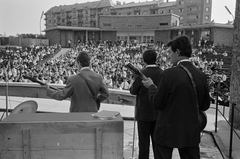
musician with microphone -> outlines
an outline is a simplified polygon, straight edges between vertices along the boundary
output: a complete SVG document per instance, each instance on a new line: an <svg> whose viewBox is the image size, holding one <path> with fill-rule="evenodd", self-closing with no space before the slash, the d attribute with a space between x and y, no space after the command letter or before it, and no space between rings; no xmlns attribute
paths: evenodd
<svg viewBox="0 0 240 159"><path fill-rule="evenodd" d="M179 154L181 159L200 159L200 152L199 145L202 126L201 125L203 117L201 111L206 111L210 106L210 99L206 75L192 64L189 59L191 57L192 51L191 45L187 36L181 36L171 41L167 45L170 59L174 67L164 70L161 74L159 80L159 84L156 86L151 78L142 81L149 91L149 97L151 102L155 109L159 110L159 112L154 133L155 151L156 159L171 159L172 157L173 148L178 148Z"/></svg>
<svg viewBox="0 0 240 159"><path fill-rule="evenodd" d="M95 112L99 111L100 103L109 97L109 92L107 86L103 83L103 79L101 75L96 73L92 70L90 68L90 57L88 53L84 51L83 51L78 54L76 61L79 71L80 72L75 75L73 75L69 77L66 83L66 86L61 90L52 89L46 82L45 87L47 91L47 96L57 100L63 100L67 98L71 98L70 111L71 112Z"/></svg>
<svg viewBox="0 0 240 159"><path fill-rule="evenodd" d="M142 79L138 76L137 76L132 84L130 88L130 93L137 96L136 97L135 118L137 122L138 135L139 139L139 155L138 159L148 159L149 157L150 140L152 141L153 151L154 154L154 150L153 133L154 131L156 122L158 114L158 113L151 104L149 100L149 96L147 88L143 86L142 81L141 83ZM147 50L143 53L142 57L144 62L146 66L142 71L142 72L146 77L150 77L156 85L159 77L162 71L163 70L156 65L157 53L153 50Z"/></svg>

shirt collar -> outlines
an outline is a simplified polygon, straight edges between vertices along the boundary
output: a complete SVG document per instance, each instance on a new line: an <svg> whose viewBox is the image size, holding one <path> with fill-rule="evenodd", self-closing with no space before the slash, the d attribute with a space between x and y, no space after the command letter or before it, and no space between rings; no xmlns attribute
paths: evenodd
<svg viewBox="0 0 240 159"><path fill-rule="evenodd" d="M183 59L179 61L178 61L177 65L178 65L182 62L192 62L188 59Z"/></svg>
<svg viewBox="0 0 240 159"><path fill-rule="evenodd" d="M90 69L90 67L82 67L80 70L80 71L88 69Z"/></svg>
<svg viewBox="0 0 240 159"><path fill-rule="evenodd" d="M148 65L145 67L158 67L154 64L150 64L152 65Z"/></svg>

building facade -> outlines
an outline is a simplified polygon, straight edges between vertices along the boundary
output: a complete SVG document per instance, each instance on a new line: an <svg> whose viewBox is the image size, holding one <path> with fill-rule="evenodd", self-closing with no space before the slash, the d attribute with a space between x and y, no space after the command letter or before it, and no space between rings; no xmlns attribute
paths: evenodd
<svg viewBox="0 0 240 159"><path fill-rule="evenodd" d="M55 6L50 9L45 13L46 29L49 29L53 27L60 26L86 27L100 27L99 22L101 15L162 15L171 13L179 15L180 21L179 25L189 25L211 23L211 18L212 0L178 0L171 2L166 1L162 0L155 0L147 2L131 3L124 3L122 4L118 2L115 4L110 0L101 0L99 1L83 3L78 3L71 5L65 5Z"/></svg>
<svg viewBox="0 0 240 159"><path fill-rule="evenodd" d="M211 22L212 0L178 0L169 2L168 0L157 0L135 3L121 3L117 1L115 5L111 0L98 0L98 1L83 3L78 3L71 5L62 5L53 7L45 13L46 37L49 39L50 45L57 43L61 44L63 47L67 46L69 40L75 45L78 41L87 42L90 40L102 40L100 41L109 40L113 41L118 40L125 40L128 42L137 41L141 43L167 42L177 36L182 34L186 34L190 37L192 44L197 45L200 38L206 34L210 35L207 37L214 39L213 35L218 36L214 33L222 27L224 30L228 30L232 27L217 25Z"/></svg>

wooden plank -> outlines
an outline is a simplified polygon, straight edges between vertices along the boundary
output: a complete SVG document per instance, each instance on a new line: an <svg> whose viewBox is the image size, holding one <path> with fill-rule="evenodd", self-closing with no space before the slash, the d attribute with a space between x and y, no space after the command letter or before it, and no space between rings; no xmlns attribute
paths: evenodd
<svg viewBox="0 0 240 159"><path fill-rule="evenodd" d="M96 159L102 159L102 129L103 128L100 127L96 128Z"/></svg>
<svg viewBox="0 0 240 159"><path fill-rule="evenodd" d="M88 115L84 113L71 113L65 114L60 113L58 114L39 114L36 116L32 114L26 114L23 116L18 115L16 116L9 116L9 120L4 122L0 122L0 158L23 159L64 159L69 158L76 159L80 158L95 159L123 159L123 121L121 117L111 120L100 120L92 117L90 112Z"/></svg>
<svg viewBox="0 0 240 159"><path fill-rule="evenodd" d="M20 114L12 114L8 116L8 117L1 121L1 123L34 123L53 122L85 122L92 123L90 122L97 123L106 123L118 121L122 121L122 119L120 115L119 115L113 120L104 120L104 121L94 117L90 114L96 113L94 112L85 112L85 113L78 114L80 113L36 113Z"/></svg>
<svg viewBox="0 0 240 159"><path fill-rule="evenodd" d="M30 129L23 129L22 132L22 139L23 153L23 159L31 159L30 144Z"/></svg>

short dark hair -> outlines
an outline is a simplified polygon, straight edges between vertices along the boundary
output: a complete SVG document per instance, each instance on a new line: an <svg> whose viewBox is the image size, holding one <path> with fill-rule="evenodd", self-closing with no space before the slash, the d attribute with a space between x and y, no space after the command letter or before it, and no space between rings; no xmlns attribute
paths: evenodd
<svg viewBox="0 0 240 159"><path fill-rule="evenodd" d="M187 36L180 36L175 39L171 41L167 44L167 47L171 47L172 51L175 52L178 50L180 51L180 56L192 57L191 56L192 52L192 48L189 40Z"/></svg>
<svg viewBox="0 0 240 159"><path fill-rule="evenodd" d="M157 54L155 50L148 50L144 51L144 52L142 56L145 63L149 65L150 64L156 64L156 62Z"/></svg>
<svg viewBox="0 0 240 159"><path fill-rule="evenodd" d="M82 51L78 54L77 58L77 62L79 62L80 63L82 67L88 67L90 64L90 57L88 53L84 51Z"/></svg>

